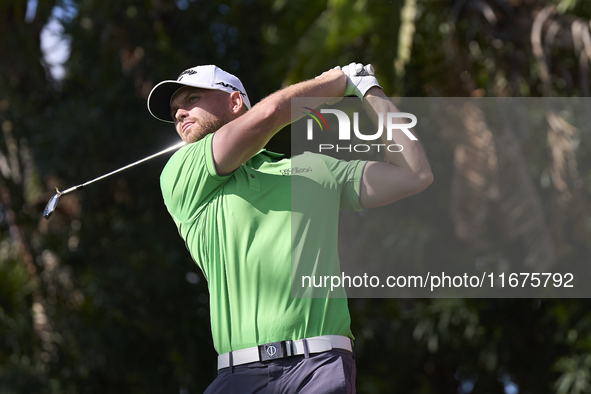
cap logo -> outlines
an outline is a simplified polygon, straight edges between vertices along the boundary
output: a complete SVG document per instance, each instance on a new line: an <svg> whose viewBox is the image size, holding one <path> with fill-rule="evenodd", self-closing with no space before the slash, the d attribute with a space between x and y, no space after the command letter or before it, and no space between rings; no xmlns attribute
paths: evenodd
<svg viewBox="0 0 591 394"><path fill-rule="evenodd" d="M197 74L197 71L190 69L183 71L179 76L178 75L177 81L180 81L184 76L188 74L188 75L192 75Z"/></svg>
<svg viewBox="0 0 591 394"><path fill-rule="evenodd" d="M215 84L220 85L221 85L227 88L229 88L240 93L243 97L246 97L246 94L239 89L227 83L222 82L218 82Z"/></svg>

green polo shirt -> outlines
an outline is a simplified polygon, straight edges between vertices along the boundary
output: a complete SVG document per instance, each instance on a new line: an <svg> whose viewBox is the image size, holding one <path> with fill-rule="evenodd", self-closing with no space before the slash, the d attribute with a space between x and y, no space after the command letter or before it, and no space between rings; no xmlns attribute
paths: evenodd
<svg viewBox="0 0 591 394"><path fill-rule="evenodd" d="M279 159L281 155L263 150L228 176L218 176L213 167L211 134L199 141L183 147L171 157L160 176L164 201L191 255L206 277L209 286L212 334L215 348L219 354L265 343L323 335L343 335L353 338L350 328L350 318L346 298L309 297L310 292L296 291L304 297L292 298L291 278L298 283L300 275L340 275L337 248L338 209L360 210L359 185L364 162L358 161L345 162L323 155L308 153L289 159Z"/></svg>

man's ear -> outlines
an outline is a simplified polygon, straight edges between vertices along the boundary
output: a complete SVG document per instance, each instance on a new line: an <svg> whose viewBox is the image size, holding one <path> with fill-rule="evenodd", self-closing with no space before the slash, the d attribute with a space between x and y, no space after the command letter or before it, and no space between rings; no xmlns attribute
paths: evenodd
<svg viewBox="0 0 591 394"><path fill-rule="evenodd" d="M239 114L244 106L244 103L242 97L240 93L236 91L230 93L230 108L233 114Z"/></svg>

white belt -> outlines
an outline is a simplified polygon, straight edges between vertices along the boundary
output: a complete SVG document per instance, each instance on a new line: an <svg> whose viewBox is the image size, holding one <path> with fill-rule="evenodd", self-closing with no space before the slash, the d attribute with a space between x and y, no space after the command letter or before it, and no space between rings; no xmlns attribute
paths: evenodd
<svg viewBox="0 0 591 394"><path fill-rule="evenodd" d="M319 353L335 349L343 349L352 352L352 347L350 338L344 336L332 335L328 335L296 340L281 341L261 345L254 347L238 350L222 354L218 356L218 370L230 366L230 362L231 358L233 366L254 362L273 360L292 356L305 354L305 347L307 342L308 353Z"/></svg>

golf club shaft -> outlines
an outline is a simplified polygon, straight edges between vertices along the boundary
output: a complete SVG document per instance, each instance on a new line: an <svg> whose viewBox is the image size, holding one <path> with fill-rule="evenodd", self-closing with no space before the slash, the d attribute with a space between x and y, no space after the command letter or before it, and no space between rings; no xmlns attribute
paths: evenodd
<svg viewBox="0 0 591 394"><path fill-rule="evenodd" d="M178 149L186 144L185 142L181 142L164 150L142 159L118 169L91 180L79 185L70 188L60 192L60 196L73 192L95 182L127 169L136 165L140 164L153 158L171 151Z"/></svg>

